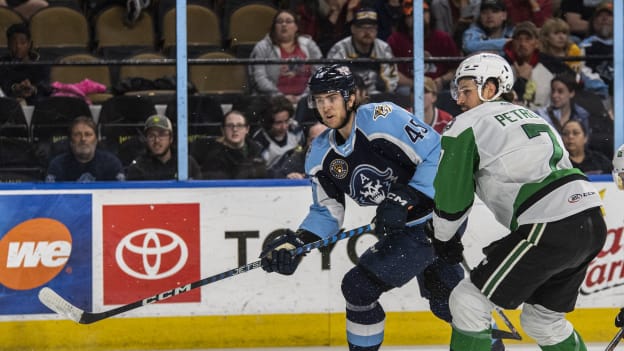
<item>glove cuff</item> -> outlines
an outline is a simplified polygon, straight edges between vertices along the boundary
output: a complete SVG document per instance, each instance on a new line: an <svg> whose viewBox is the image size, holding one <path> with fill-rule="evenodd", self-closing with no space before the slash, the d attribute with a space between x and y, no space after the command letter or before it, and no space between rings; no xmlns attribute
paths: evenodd
<svg viewBox="0 0 624 351"><path fill-rule="evenodd" d="M314 242L319 240L322 238L317 235L305 229L298 229L295 233L296 236L306 244Z"/></svg>

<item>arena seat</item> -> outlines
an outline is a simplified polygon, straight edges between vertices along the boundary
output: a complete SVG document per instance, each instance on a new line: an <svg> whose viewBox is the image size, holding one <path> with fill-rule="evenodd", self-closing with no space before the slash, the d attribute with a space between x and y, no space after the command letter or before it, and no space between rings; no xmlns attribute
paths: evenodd
<svg viewBox="0 0 624 351"><path fill-rule="evenodd" d="M62 6L49 6L39 10L30 18L29 25L34 46L44 59L54 59L60 56L72 53L85 52L89 52L90 41L89 26L86 17L79 11L73 8Z"/></svg>
<svg viewBox="0 0 624 351"><path fill-rule="evenodd" d="M187 57L193 57L204 52L213 51L221 49L221 36L220 23L219 19L213 10L206 6L195 4L189 4L187 7ZM165 55L171 57L175 57L176 37L176 8L174 7L165 12L161 26L162 30L162 44Z"/></svg>
<svg viewBox="0 0 624 351"><path fill-rule="evenodd" d="M103 84L110 90L111 84L111 75L109 67L104 65L96 65L92 66L84 65L78 65L74 66L69 65L65 66L52 66L50 72L50 82L58 81L64 83L77 83L87 79ZM75 54L62 57L58 60L63 63L74 62L88 62L97 61L98 58L89 54ZM104 93L89 94L88 96L91 101L96 104L100 104L113 96L110 92Z"/></svg>
<svg viewBox="0 0 624 351"><path fill-rule="evenodd" d="M271 6L263 4L252 4L244 5L233 11L229 19L228 37L230 41L229 46L230 50L234 53L236 57L248 57L256 43L264 37L270 31L273 18L278 10Z"/></svg>
<svg viewBox="0 0 624 351"><path fill-rule="evenodd" d="M15 99L7 97L0 97L0 136L13 138L17 138L28 141L30 140L30 133L24 112L19 102Z"/></svg>
<svg viewBox="0 0 624 351"><path fill-rule="evenodd" d="M199 94L230 94L239 95L246 92L248 86L246 69L244 65L225 65L203 64L195 64L190 66L189 71L189 77ZM198 59L231 59L235 56L224 52L209 52L199 56Z"/></svg>
<svg viewBox="0 0 624 351"><path fill-rule="evenodd" d="M155 38L154 27L152 17L148 12L143 11L137 21L131 26L126 25L123 20L126 10L123 6L114 5L102 10L96 15L94 21L95 41L97 53L105 58L116 59L120 59L139 52L155 50Z"/></svg>

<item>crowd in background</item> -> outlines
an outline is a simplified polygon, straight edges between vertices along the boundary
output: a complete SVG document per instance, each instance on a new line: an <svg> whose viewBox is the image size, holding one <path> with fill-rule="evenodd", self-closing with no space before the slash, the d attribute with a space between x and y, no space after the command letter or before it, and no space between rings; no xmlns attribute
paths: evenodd
<svg viewBox="0 0 624 351"><path fill-rule="evenodd" d="M573 164L588 174L610 173L609 161L613 155L613 1L538 0L424 0L422 8L414 8L412 0L328 0L252 1L236 0L194 1L188 3L210 7L221 19L222 44L217 50L228 52L228 16L239 7L254 2L275 7L275 14L263 37L234 56L262 59L351 59L360 58L387 59L413 56L413 11L423 11L424 53L415 53L429 59L425 66L424 115L414 114L442 133L446 124L461 112L451 98L450 90L457 63L465 56L481 52L494 52L505 57L512 67L516 78L513 88L516 103L526 106L545 119L560 132ZM307 83L318 64L288 64L253 64L247 66L244 92L224 106L229 108L197 123L213 124L210 132L189 133L189 179L304 178L305 151L313 138L324 129L307 105ZM38 146L30 133L29 140L16 148L32 154L33 163L26 165L7 160L9 156L0 158L4 181L70 181L175 179L177 175L177 154L174 148L175 116L147 113L135 118L135 137L118 137L119 144L134 140L132 157L120 158L119 148L106 148L102 142L102 129L90 116L72 116L67 122L67 132L55 136L48 144L61 144L54 148ZM0 61L25 64L0 66L0 86L3 99L12 99L23 105L36 105L52 96L71 96L90 102L91 92L114 94L114 86L76 84L59 86L58 82L51 82L50 68L44 65L28 65L42 59L33 43L28 21L37 11L52 6L75 6L90 20L111 3L122 5L126 13L118 20L131 27L143 14L155 17L154 31L159 32L164 11L175 7L175 1L46 1L42 0L0 1L0 5L12 8L24 18L23 22L9 26L6 31L7 48ZM357 78L360 101L392 101L412 111L414 73L411 63L372 62L350 65ZM8 132L1 131L0 148L6 152L16 143ZM38 174L20 177L20 170L29 166L41 169ZM126 86L145 82L137 77L123 82ZM153 83L165 87L167 76ZM3 118L3 129L11 122ZM194 87L189 83L189 93L195 93Z"/></svg>

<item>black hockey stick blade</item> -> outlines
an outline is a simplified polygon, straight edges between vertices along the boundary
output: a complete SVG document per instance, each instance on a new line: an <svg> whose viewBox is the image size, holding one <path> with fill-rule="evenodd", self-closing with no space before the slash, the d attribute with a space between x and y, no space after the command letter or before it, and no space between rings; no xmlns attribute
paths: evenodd
<svg viewBox="0 0 624 351"><path fill-rule="evenodd" d="M521 340L521 336L508 331L497 329L492 329L491 334L492 339L504 339Z"/></svg>
<svg viewBox="0 0 624 351"><path fill-rule="evenodd" d="M261 260L253 262L182 286L176 287L162 292L158 294L106 311L100 312L87 312L73 305L55 292L55 291L47 287L42 288L39 292L38 296L40 301L47 307L53 311L69 319L81 324L90 324L146 305L155 303L190 291L197 288L261 267ZM327 238L306 244L298 248L291 250L291 255L300 255L322 247L325 247L338 241L373 231L373 224L368 224L345 232L344 231Z"/></svg>
<svg viewBox="0 0 624 351"><path fill-rule="evenodd" d="M613 351L620 341L624 336L624 328L620 328L618 332L607 346L605 350L606 351Z"/></svg>
<svg viewBox="0 0 624 351"><path fill-rule="evenodd" d="M503 310L496 306L495 311L503 321L507 327L510 331L510 332L494 329L492 332L492 337L496 339L507 339L522 340L522 337L506 315ZM465 258L461 262L462 267L468 272L472 272ZM505 335L505 337L498 337L494 336L495 332L499 335Z"/></svg>

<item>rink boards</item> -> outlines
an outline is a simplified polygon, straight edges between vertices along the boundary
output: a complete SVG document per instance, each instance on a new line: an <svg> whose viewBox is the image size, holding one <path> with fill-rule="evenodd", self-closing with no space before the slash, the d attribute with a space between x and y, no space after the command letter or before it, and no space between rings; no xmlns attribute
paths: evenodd
<svg viewBox="0 0 624 351"><path fill-rule="evenodd" d="M3 350L97 350L328 345L343 345L345 341L344 302L340 292L342 274L352 267L358 255L376 240L371 233L342 241L330 249L309 253L292 277L268 274L258 269L211 284L157 304L148 306L90 325L79 325L63 319L47 310L36 297L40 287L49 286L77 306L88 311L105 311L184 284L256 261L263 242L282 228L296 228L307 212L310 201L309 186L304 182L258 182L252 183L187 183L101 184L96 188L78 185L1 188L0 205L3 215L0 221L0 341ZM587 341L606 342L613 336L612 319L618 306L624 305L623 270L624 192L618 191L609 181L595 181L596 188L603 193L609 235L603 251L592 263L577 304L578 310L568 316ZM383 296L381 302L387 314L385 343L397 345L447 343L450 328L429 313L427 301L419 297L418 284L414 281ZM480 250L488 242L504 234L504 228L495 224L492 215L481 202L476 201L464 242L469 263L474 266L481 258ZM374 215L374 209L358 207L348 202L344 228L349 229L368 223ZM505 311L519 330L518 311Z"/></svg>

